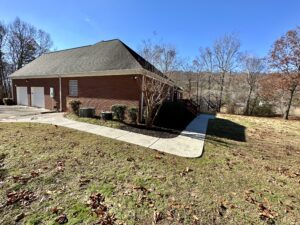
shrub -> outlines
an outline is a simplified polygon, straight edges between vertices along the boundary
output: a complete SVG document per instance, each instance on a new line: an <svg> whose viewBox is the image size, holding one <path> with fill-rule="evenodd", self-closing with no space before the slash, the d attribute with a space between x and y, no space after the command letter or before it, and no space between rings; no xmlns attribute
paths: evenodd
<svg viewBox="0 0 300 225"><path fill-rule="evenodd" d="M252 113L252 115L259 116L274 116L275 114L273 107L271 104L261 104L263 105L258 105L254 107L254 109Z"/></svg>
<svg viewBox="0 0 300 225"><path fill-rule="evenodd" d="M235 103L232 103L232 102L228 104L226 108L226 112L230 114L235 114L236 112L236 108Z"/></svg>
<svg viewBox="0 0 300 225"><path fill-rule="evenodd" d="M79 114L79 110L81 103L79 100L72 100L70 101L69 102L70 107L71 105L72 112L76 114L77 116Z"/></svg>
<svg viewBox="0 0 300 225"><path fill-rule="evenodd" d="M120 104L116 104L111 107L111 111L112 111L117 120L123 121L125 118L125 113L127 106L125 105Z"/></svg>
<svg viewBox="0 0 300 225"><path fill-rule="evenodd" d="M13 99L11 98L3 98L3 101L4 105L14 105L15 104Z"/></svg>
<svg viewBox="0 0 300 225"><path fill-rule="evenodd" d="M132 123L136 124L137 123L138 113L138 108L134 107L130 107L129 109L128 107L128 115Z"/></svg>

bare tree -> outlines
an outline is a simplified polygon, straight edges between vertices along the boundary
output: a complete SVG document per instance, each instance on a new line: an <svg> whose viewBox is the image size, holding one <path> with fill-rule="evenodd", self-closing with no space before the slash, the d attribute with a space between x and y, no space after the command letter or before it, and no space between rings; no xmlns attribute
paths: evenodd
<svg viewBox="0 0 300 225"><path fill-rule="evenodd" d="M167 75L177 70L181 63L179 59L178 60L178 55L177 51L175 47L169 44L161 43L153 43L150 39L146 41L141 42L143 43L142 47L140 51L139 50L140 55L144 57L146 60L152 64L164 74Z"/></svg>
<svg viewBox="0 0 300 225"><path fill-rule="evenodd" d="M202 49L200 47L200 56L196 57L195 61L194 59L194 65L196 66L199 76L198 74L199 78L201 73L202 72L207 75L207 96L200 96L205 99L207 106L207 111L210 111L212 107L211 95L212 83L212 77L214 73L214 66L215 68L214 61L214 56L213 52L210 48L206 47L208 48Z"/></svg>
<svg viewBox="0 0 300 225"><path fill-rule="evenodd" d="M248 55L244 55L242 58L243 66L243 70L245 71L246 75L246 81L249 88L249 90L246 101L246 105L245 109L244 114L249 115L250 113L250 104L253 92L257 89L258 81L260 76L261 76L264 69L265 68L263 59L253 56Z"/></svg>
<svg viewBox="0 0 300 225"><path fill-rule="evenodd" d="M48 51L52 45L52 42L49 34L41 30L37 31L35 27L23 21L18 18L16 18L13 23L9 25L8 51L9 56L12 63L15 69L16 70L22 68L26 64L30 62L42 54Z"/></svg>
<svg viewBox="0 0 300 225"><path fill-rule="evenodd" d="M49 34L44 31L40 29L37 32L36 37L36 41L37 45L36 54L37 57L40 56L45 53L49 52L53 44L53 43Z"/></svg>
<svg viewBox="0 0 300 225"><path fill-rule="evenodd" d="M162 104L168 97L170 95L171 89L174 89L174 84L170 77L171 73L176 69L178 65L177 56L177 52L175 48L165 44L153 44L151 40L143 41L143 46L140 53L146 60L152 64L162 72L162 74L158 75L152 73L145 77L143 82L142 89L143 94L146 105L145 117L147 126L150 127L152 126Z"/></svg>
<svg viewBox="0 0 300 225"><path fill-rule="evenodd" d="M168 83L163 79L165 78L149 78L152 76L149 74L151 76L146 76L142 79L144 79L142 83L142 91L146 105L145 116L145 122L147 127L152 127L156 117L157 117L159 111L162 104L167 98L170 92L170 87Z"/></svg>
<svg viewBox="0 0 300 225"><path fill-rule="evenodd" d="M7 96L8 93L6 79L6 72L5 74L7 64L5 60L5 54L4 50L6 42L7 36L7 28L5 24L0 22L0 86L0 98Z"/></svg>
<svg viewBox="0 0 300 225"><path fill-rule="evenodd" d="M18 18L16 18L13 22L7 25L1 22L0 23L0 86L1 84L0 91L1 97L10 96L11 90L11 82L8 75L16 70L21 68L26 64L30 62L50 49L52 45L52 42L49 34L41 30L38 30L33 26L23 21Z"/></svg>
<svg viewBox="0 0 300 225"><path fill-rule="evenodd" d="M275 42L270 53L269 61L271 68L272 68L281 73L283 76L282 82L286 85L284 85L289 92L289 96L286 103L286 107L283 118L288 120L290 109L292 104L293 98L298 90L300 83L300 27L298 27L294 30L289 31Z"/></svg>
<svg viewBox="0 0 300 225"><path fill-rule="evenodd" d="M239 56L240 42L237 37L232 34L230 35L226 35L223 37L215 41L213 48L213 52L215 61L215 65L220 76L219 84L220 88L219 94L218 101L217 111L220 112L222 105L224 87L225 81L225 77L227 74L231 74L236 67L236 65Z"/></svg>
<svg viewBox="0 0 300 225"><path fill-rule="evenodd" d="M195 90L194 87L193 83L195 83L195 78L194 80L195 74L193 70L193 64L192 66L189 62L189 60L185 59L187 60L182 60L179 69L180 69L180 73L184 80L184 87L186 92L187 92L189 100L190 99L192 99L194 94L193 91ZM198 86L195 87L198 88Z"/></svg>

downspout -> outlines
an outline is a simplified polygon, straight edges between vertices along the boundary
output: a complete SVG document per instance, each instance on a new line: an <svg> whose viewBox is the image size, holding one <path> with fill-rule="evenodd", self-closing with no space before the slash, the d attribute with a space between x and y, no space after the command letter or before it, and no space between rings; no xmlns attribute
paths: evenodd
<svg viewBox="0 0 300 225"><path fill-rule="evenodd" d="M144 81L144 74L142 77L141 92L141 103L140 118L140 122L142 122L143 116L143 111L144 97L143 89Z"/></svg>
<svg viewBox="0 0 300 225"><path fill-rule="evenodd" d="M17 100L15 99L14 98L14 88L13 79L11 79L11 93L12 99Z"/></svg>
<svg viewBox="0 0 300 225"><path fill-rule="evenodd" d="M62 89L61 80L61 76L59 76L59 91L60 105L60 110L58 111L62 112Z"/></svg>

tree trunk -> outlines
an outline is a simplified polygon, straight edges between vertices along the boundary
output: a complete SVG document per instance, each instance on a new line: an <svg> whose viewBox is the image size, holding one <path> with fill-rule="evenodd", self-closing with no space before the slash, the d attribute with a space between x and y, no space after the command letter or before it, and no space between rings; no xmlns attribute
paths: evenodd
<svg viewBox="0 0 300 225"><path fill-rule="evenodd" d="M8 86L5 72L4 65L3 61L0 59L1 60L0 65L0 88L2 93L0 93L0 94L4 96L0 96L1 97L9 97L10 93L8 92L10 92L10 88Z"/></svg>
<svg viewBox="0 0 300 225"><path fill-rule="evenodd" d="M250 87L249 93L247 98L245 112L244 113L245 115L249 115L250 101L251 100L252 88Z"/></svg>
<svg viewBox="0 0 300 225"><path fill-rule="evenodd" d="M211 101L210 97L211 91L211 75L209 75L208 82L208 102L207 107L208 113L210 111L210 107Z"/></svg>
<svg viewBox="0 0 300 225"><path fill-rule="evenodd" d="M161 108L163 103L161 103L156 110L154 114L152 119L152 123L151 125L152 127L154 123L156 118L157 117L159 112Z"/></svg>
<svg viewBox="0 0 300 225"><path fill-rule="evenodd" d="M290 97L288 101L288 105L287 106L284 114L283 119L288 120L289 115L290 111L290 109L292 102L293 98L296 88L297 87L293 88L290 90Z"/></svg>
<svg viewBox="0 0 300 225"><path fill-rule="evenodd" d="M151 126L152 128L153 122L152 114L153 114L151 107L147 106L147 115L145 121L146 127L150 128Z"/></svg>
<svg viewBox="0 0 300 225"><path fill-rule="evenodd" d="M253 103L252 103L249 115L253 115L254 110L257 104L258 97L257 94L253 100Z"/></svg>
<svg viewBox="0 0 300 225"><path fill-rule="evenodd" d="M222 73L221 82L220 93L218 103L218 107L217 112L220 112L221 111L222 103L223 93L224 87L225 73Z"/></svg>

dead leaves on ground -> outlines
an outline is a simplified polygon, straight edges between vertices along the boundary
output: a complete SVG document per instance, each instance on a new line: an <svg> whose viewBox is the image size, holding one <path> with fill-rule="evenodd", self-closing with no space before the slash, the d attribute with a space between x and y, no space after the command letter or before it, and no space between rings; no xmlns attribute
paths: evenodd
<svg viewBox="0 0 300 225"><path fill-rule="evenodd" d="M193 171L193 170L188 167L186 167L186 169L184 171L180 172L180 176L182 176L182 177L187 175L188 174Z"/></svg>
<svg viewBox="0 0 300 225"><path fill-rule="evenodd" d="M250 190L245 191L245 200L252 204L256 205L258 208L259 213L259 217L263 220L274 221L274 220L278 215L278 213L272 210L271 211L270 204L267 198L266 199L265 197L263 202L258 202L260 201L256 200L254 196L252 196L254 193L254 191L250 189Z"/></svg>
<svg viewBox="0 0 300 225"><path fill-rule="evenodd" d="M58 206L54 207L49 210L54 214L59 215L55 218L55 222L59 224L64 224L68 222L68 218L66 214L64 213L63 212L63 208Z"/></svg>
<svg viewBox="0 0 300 225"><path fill-rule="evenodd" d="M68 219L66 214L62 214L58 216L55 220L55 222L57 222L59 224L64 224L68 222Z"/></svg>
<svg viewBox="0 0 300 225"><path fill-rule="evenodd" d="M277 214L276 212L271 210L271 209L266 207L263 203L260 203L259 206L259 211L260 211L259 213L260 217L262 220L273 219L278 216L278 212Z"/></svg>
<svg viewBox="0 0 300 225"><path fill-rule="evenodd" d="M183 204L185 203L178 202L177 198L173 197L171 197L170 200L166 214L167 215L166 219L173 222L176 221L181 224L184 223L185 218L184 220L183 214L180 214L180 212L184 213L185 216L189 216L192 220L192 225L197 224L200 220L198 216L194 214L197 207L198 206L192 203L188 204Z"/></svg>
<svg viewBox="0 0 300 225"><path fill-rule="evenodd" d="M63 172L64 172L65 166L64 167L64 162L63 161L59 161L58 160L56 169L58 173Z"/></svg>
<svg viewBox="0 0 300 225"><path fill-rule="evenodd" d="M79 187L82 188L87 186L91 181L92 180L84 176L81 176L79 180Z"/></svg>
<svg viewBox="0 0 300 225"><path fill-rule="evenodd" d="M49 210L54 214L58 214L62 212L63 210L63 208L58 206L56 207L54 207Z"/></svg>
<svg viewBox="0 0 300 225"><path fill-rule="evenodd" d="M156 150L157 151L154 157L154 158L158 160L162 159L165 154L166 153L160 152Z"/></svg>
<svg viewBox="0 0 300 225"><path fill-rule="evenodd" d="M22 206L23 205L26 206L30 204L32 202L36 200L37 198L36 194L30 191L23 191L25 190L17 192L16 191L10 192L7 193L7 198L6 203L7 207L8 205L12 205L20 202Z"/></svg>
<svg viewBox="0 0 300 225"><path fill-rule="evenodd" d="M300 176L300 171L293 171L289 168L281 166L276 168L271 167L267 165L268 166L264 166L264 169L269 172L269 171L273 171L285 176L289 178L299 178Z"/></svg>
<svg viewBox="0 0 300 225"><path fill-rule="evenodd" d="M104 225L114 225L116 220L115 216L109 212L108 206L104 204L105 198L104 196L99 193L95 194L92 194L89 198L87 204L91 209L93 214L94 212L99 219L99 221L94 224Z"/></svg>
<svg viewBox="0 0 300 225"><path fill-rule="evenodd" d="M23 175L16 176L12 176L12 178L15 183L19 183L24 185L26 184L32 179L39 176L41 172L40 170L36 171L32 171L30 174L30 175L23 174Z"/></svg>
<svg viewBox="0 0 300 225"><path fill-rule="evenodd" d="M158 211L154 211L153 216L153 222L151 223L156 224L163 219L163 214L162 213Z"/></svg>

